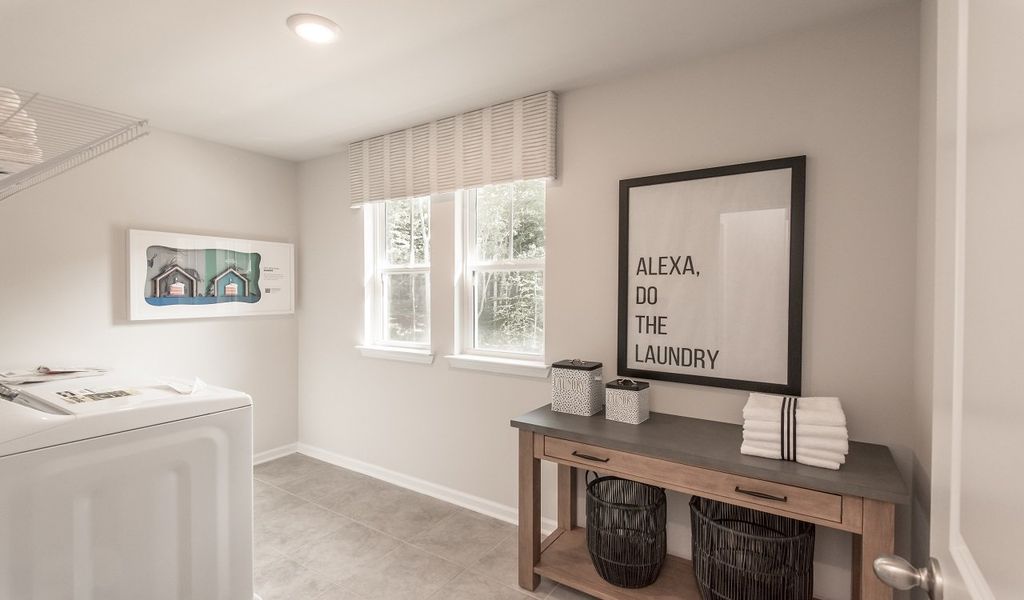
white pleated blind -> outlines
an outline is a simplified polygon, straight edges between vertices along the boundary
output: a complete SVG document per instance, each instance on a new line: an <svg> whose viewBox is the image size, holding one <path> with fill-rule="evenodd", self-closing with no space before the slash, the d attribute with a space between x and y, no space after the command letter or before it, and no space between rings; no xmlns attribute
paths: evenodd
<svg viewBox="0 0 1024 600"><path fill-rule="evenodd" d="M353 205L399 198L429 195L524 179L551 178L556 177L556 134L557 96L552 92L545 92L350 144L349 151L350 187Z"/></svg>

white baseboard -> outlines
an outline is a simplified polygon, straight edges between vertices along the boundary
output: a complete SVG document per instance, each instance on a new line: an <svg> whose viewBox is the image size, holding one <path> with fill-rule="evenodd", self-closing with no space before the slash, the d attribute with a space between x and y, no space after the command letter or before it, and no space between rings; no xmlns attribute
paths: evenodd
<svg viewBox="0 0 1024 600"><path fill-rule="evenodd" d="M292 443L254 454L253 459L253 466L257 465L298 452L297 451L298 443Z"/></svg>
<svg viewBox="0 0 1024 600"><path fill-rule="evenodd" d="M298 453L353 471L453 504L514 525L518 523L518 513L515 507L505 505L483 498L382 467L306 444L298 443L297 448ZM542 532L546 535L556 528L555 519L543 518L541 522Z"/></svg>

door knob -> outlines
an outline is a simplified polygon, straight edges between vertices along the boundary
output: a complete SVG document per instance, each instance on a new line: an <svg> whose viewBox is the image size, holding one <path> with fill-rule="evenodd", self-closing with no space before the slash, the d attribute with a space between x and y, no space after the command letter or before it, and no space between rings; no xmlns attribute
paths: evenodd
<svg viewBox="0 0 1024 600"><path fill-rule="evenodd" d="M931 600L942 600L942 579L938 561L934 558L931 558L927 567L917 568L900 556L892 555L881 555L873 561L873 568L876 576L887 585L898 590L908 590L918 587L926 591Z"/></svg>

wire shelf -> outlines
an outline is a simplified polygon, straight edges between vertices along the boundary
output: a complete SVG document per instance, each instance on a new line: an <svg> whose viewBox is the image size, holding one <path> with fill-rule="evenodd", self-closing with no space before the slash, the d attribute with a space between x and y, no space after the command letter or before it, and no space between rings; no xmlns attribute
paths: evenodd
<svg viewBox="0 0 1024 600"><path fill-rule="evenodd" d="M148 121L125 115L13 88L0 86L0 201L41 182L69 170L126 144L148 133Z"/></svg>

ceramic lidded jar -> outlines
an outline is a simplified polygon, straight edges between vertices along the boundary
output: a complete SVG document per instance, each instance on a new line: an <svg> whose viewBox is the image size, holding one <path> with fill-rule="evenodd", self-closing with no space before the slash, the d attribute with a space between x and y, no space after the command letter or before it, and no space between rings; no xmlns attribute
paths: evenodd
<svg viewBox="0 0 1024 600"><path fill-rule="evenodd" d="M627 379L617 379L605 385L605 419L634 424L639 424L647 420L650 414L649 383L635 381Z"/></svg>
<svg viewBox="0 0 1024 600"><path fill-rule="evenodd" d="M553 411L586 416L594 415L603 409L605 398L603 386L602 363L577 359L558 361L552 364L551 378L552 384L552 402L551 407Z"/></svg>

